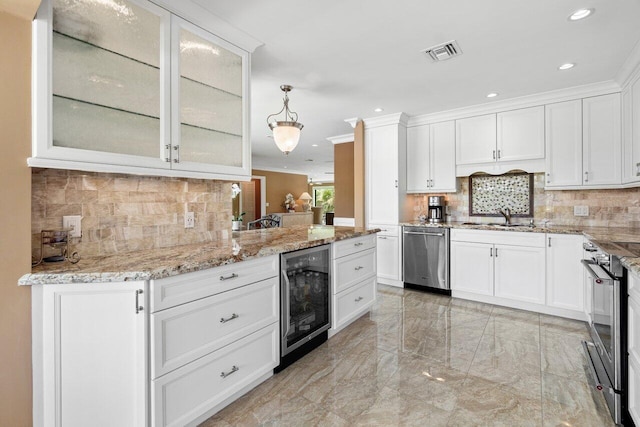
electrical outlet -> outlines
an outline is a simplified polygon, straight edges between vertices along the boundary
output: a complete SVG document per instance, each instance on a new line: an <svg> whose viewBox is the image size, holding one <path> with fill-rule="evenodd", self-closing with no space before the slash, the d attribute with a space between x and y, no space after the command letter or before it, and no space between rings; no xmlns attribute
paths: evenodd
<svg viewBox="0 0 640 427"><path fill-rule="evenodd" d="M187 228L194 228L195 224L195 216L194 212L186 212L184 218L184 227Z"/></svg>
<svg viewBox="0 0 640 427"><path fill-rule="evenodd" d="M574 206L574 216L589 216L589 207L587 206Z"/></svg>
<svg viewBox="0 0 640 427"><path fill-rule="evenodd" d="M63 216L63 228L73 229L69 232L69 237L78 237L78 238L82 236L81 224L82 216L76 215L78 216Z"/></svg>

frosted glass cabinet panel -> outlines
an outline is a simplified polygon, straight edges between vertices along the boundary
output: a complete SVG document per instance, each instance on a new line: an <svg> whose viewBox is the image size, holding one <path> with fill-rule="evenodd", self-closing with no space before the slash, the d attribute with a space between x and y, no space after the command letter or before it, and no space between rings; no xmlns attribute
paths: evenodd
<svg viewBox="0 0 640 427"><path fill-rule="evenodd" d="M131 156L126 163L138 164L161 163L164 155L161 149L161 73L160 50L162 14L140 7L129 1L98 2L86 0L53 0L52 68L52 146L119 154ZM135 157L149 157L146 163Z"/></svg>
<svg viewBox="0 0 640 427"><path fill-rule="evenodd" d="M179 161L173 165L173 169L186 168L192 170L206 171L213 165L222 170L227 167L241 167L243 163L243 136L244 132L243 99L244 52L228 44L222 40L179 18L173 16L172 31L174 45L178 45L178 60L173 65L179 70L172 73L180 79L173 87L178 93L173 96L179 100L179 135L174 135L174 139L179 141Z"/></svg>
<svg viewBox="0 0 640 427"><path fill-rule="evenodd" d="M248 178L251 172L248 114L249 53L146 0L42 0L34 24L33 92L35 97L33 143L33 154L28 163L32 166L98 171L235 180Z"/></svg>

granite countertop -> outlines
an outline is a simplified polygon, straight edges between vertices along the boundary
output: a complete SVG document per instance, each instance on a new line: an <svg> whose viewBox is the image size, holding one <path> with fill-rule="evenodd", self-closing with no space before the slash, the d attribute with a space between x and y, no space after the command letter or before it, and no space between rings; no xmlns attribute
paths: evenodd
<svg viewBox="0 0 640 427"><path fill-rule="evenodd" d="M402 223L399 225L408 226L433 227L455 228L500 231L566 234L584 235L588 239L606 252L620 257L622 265L636 274L640 275L640 257L616 244L616 242L633 242L640 243L640 229L636 228L618 227L596 227L569 225L571 226L550 225L530 227L526 225L512 226L495 225L478 223L456 222L450 222L434 224L418 222L412 222Z"/></svg>
<svg viewBox="0 0 640 427"><path fill-rule="evenodd" d="M352 227L299 225L291 227L244 231L233 234L232 238L219 241L179 246L89 258L82 258L76 265L66 262L41 264L33 268L31 273L23 276L19 279L19 285L63 284L77 283L131 281L159 279L180 274L202 270L258 257L269 256L378 232L378 229L368 229Z"/></svg>

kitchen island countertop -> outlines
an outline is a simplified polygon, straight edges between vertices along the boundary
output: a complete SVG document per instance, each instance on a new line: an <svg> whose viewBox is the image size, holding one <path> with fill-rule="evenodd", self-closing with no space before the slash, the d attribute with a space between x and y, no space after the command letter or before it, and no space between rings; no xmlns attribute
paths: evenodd
<svg viewBox="0 0 640 427"><path fill-rule="evenodd" d="M311 226L304 225L284 228L273 228L232 233L232 237L216 241L103 256L82 258L75 265L65 261L58 263L44 263L32 268L32 272L19 278L19 285L31 285L133 281L159 279L185 273L202 270L255 258L274 255L374 233L380 230L354 227L326 226L315 225Z"/></svg>

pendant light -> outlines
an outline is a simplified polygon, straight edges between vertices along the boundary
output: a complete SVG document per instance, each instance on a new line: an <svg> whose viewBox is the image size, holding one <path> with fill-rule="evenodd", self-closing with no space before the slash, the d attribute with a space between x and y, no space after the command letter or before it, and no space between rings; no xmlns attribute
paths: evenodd
<svg viewBox="0 0 640 427"><path fill-rule="evenodd" d="M297 146L300 136L300 132L303 127L303 125L297 121L299 117L297 113L289 110L288 101L289 103L288 93L294 88L289 85L281 85L280 88L285 94L283 101L285 106L277 113L272 114L267 117L267 122L269 127L272 131L274 140L279 149L287 156ZM280 121L271 118L278 115L284 111L284 120Z"/></svg>

